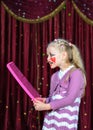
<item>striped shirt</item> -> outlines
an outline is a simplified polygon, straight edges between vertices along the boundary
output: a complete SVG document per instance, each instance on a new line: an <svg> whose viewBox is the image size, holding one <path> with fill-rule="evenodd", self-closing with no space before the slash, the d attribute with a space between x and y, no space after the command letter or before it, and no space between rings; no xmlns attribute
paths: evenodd
<svg viewBox="0 0 93 130"><path fill-rule="evenodd" d="M43 125L42 130L77 130L78 118L80 102L81 102L81 96L84 90L84 80L82 72L78 69L75 69L70 75L69 73L71 68L63 74L64 75L59 77L59 75L60 71L58 71L52 75L51 79L50 92L49 96L46 101L48 103L50 103L52 110L47 112L45 116ZM66 78L69 74L69 77L66 81Z"/></svg>

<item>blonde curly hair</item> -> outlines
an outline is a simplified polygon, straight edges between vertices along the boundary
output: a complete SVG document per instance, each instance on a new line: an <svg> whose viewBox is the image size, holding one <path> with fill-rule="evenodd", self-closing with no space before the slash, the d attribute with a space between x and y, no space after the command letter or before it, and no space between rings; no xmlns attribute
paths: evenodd
<svg viewBox="0 0 93 130"><path fill-rule="evenodd" d="M66 51L68 55L68 59L70 63L74 65L75 67L80 69L83 73L84 75L85 85L86 87L86 75L83 61L81 55L80 51L77 46L71 43L66 40L62 39L55 39L55 40L49 43L48 45L49 46L47 47L52 46L58 49L59 49L60 52L65 51Z"/></svg>
<svg viewBox="0 0 93 130"><path fill-rule="evenodd" d="M66 40L62 39L55 39L55 40L49 43L48 46L49 48L49 46L53 46L59 49L59 51L66 51L68 55L69 62L73 64L75 64L73 65L77 68L80 68L85 74L85 71L83 61L81 57L80 51L79 50L76 45L75 45L71 43Z"/></svg>

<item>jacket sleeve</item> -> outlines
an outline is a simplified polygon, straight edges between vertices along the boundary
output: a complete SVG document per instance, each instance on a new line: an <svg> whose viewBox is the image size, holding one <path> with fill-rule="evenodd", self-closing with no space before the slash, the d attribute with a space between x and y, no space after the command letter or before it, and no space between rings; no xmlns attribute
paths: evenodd
<svg viewBox="0 0 93 130"><path fill-rule="evenodd" d="M50 86L49 96L46 98L46 103L49 103L51 101L51 97L54 89L56 85L55 84L55 77L57 73L56 71L51 77ZM54 81L54 82L53 83L53 81Z"/></svg>
<svg viewBox="0 0 93 130"><path fill-rule="evenodd" d="M65 107L72 104L73 102L74 104L74 102L77 97L81 97L81 95L84 90L84 78L82 72L78 69L73 72L72 73L70 76L70 80L68 93L67 96L62 99L57 99L50 102L51 108L54 110L64 107Z"/></svg>

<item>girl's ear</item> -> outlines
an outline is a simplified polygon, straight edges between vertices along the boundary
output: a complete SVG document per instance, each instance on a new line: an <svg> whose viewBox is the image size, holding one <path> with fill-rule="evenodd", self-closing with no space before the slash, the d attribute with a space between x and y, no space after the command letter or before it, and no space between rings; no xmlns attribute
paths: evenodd
<svg viewBox="0 0 93 130"><path fill-rule="evenodd" d="M67 54L64 50L62 53L62 57L65 58L66 58Z"/></svg>
<svg viewBox="0 0 93 130"><path fill-rule="evenodd" d="M66 61L68 60L68 56L66 51L62 52L62 58L65 62Z"/></svg>

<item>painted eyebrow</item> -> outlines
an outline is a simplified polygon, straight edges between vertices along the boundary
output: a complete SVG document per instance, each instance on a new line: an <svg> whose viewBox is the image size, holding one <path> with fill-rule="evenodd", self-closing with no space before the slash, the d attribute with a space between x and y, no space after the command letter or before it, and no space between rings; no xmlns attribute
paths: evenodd
<svg viewBox="0 0 93 130"><path fill-rule="evenodd" d="M51 55L49 56L54 56L56 55L52 53L48 53Z"/></svg>

